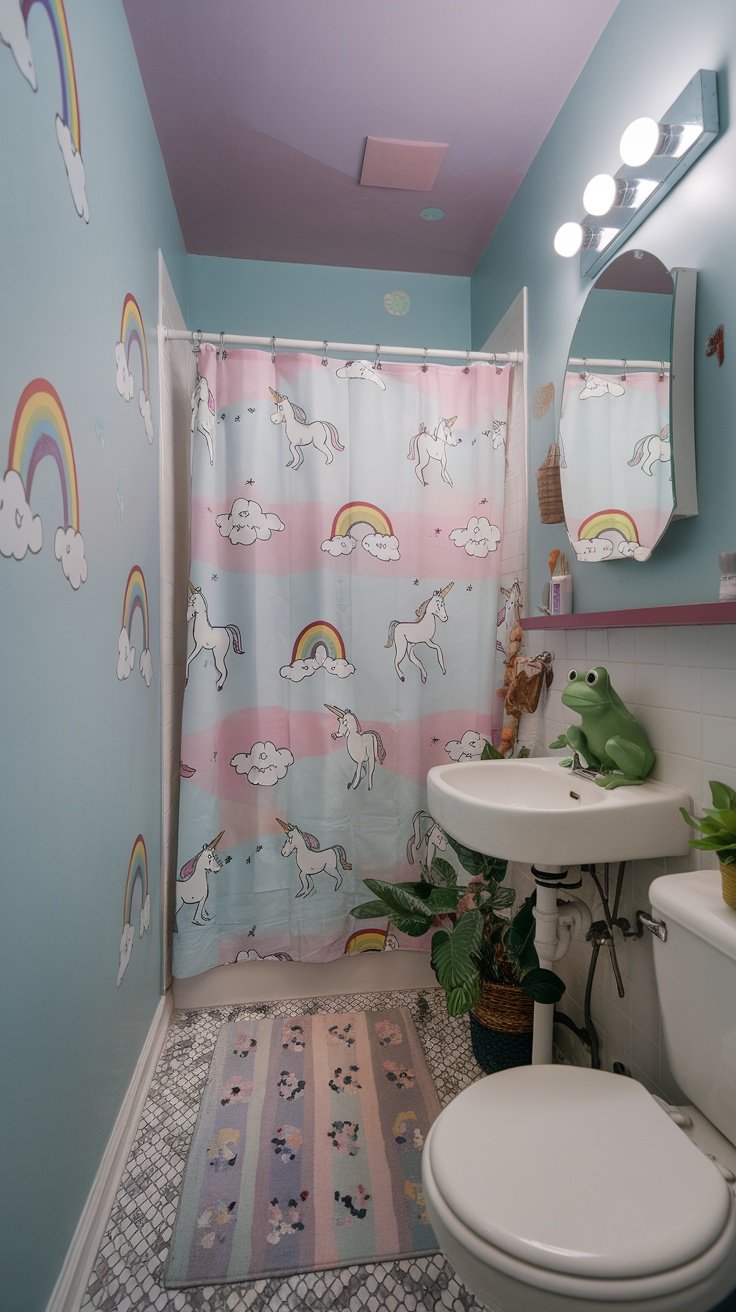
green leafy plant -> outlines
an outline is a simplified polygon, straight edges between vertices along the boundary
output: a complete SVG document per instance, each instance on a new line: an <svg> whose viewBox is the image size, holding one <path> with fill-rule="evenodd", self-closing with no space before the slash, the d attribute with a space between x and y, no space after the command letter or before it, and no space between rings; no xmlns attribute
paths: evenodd
<svg viewBox="0 0 736 1312"><path fill-rule="evenodd" d="M705 809L702 817L696 817L689 814L685 808L680 808L683 818L689 826L702 834L701 838L689 838L690 846L696 849L715 852L720 863L724 865L736 865L736 790L719 781L710 781L709 784L713 806Z"/></svg>
<svg viewBox="0 0 736 1312"><path fill-rule="evenodd" d="M507 861L479 853L446 836L470 879L466 887L457 883L457 872L451 863L437 856L431 869L432 879L395 884L371 878L363 881L375 898L352 909L352 915L359 919L388 918L399 932L418 937L435 928L431 943L431 966L446 995L448 1014L457 1016L472 1009L479 1000L482 984L487 981L520 986L527 996L538 1002L555 1003L562 995L566 986L556 974L540 967L534 944L535 929L533 911L536 894L527 897L513 915L509 914L515 900L515 890L502 884L507 872ZM495 759L502 755L487 742L482 759Z"/></svg>

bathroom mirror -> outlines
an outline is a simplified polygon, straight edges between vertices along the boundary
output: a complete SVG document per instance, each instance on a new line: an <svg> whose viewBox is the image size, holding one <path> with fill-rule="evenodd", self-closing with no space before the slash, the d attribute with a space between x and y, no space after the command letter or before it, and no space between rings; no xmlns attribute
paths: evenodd
<svg viewBox="0 0 736 1312"><path fill-rule="evenodd" d="M577 559L586 564L625 559L647 561L672 518L696 513L692 396L695 271L667 269L656 257L640 249L621 254L607 266L589 292L573 337L565 375L559 433L562 489L566 527Z"/></svg>

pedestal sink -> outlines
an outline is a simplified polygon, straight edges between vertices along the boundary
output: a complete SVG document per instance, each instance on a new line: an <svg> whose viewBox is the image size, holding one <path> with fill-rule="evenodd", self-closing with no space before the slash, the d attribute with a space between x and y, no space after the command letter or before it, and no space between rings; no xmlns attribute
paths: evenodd
<svg viewBox="0 0 736 1312"><path fill-rule="evenodd" d="M427 775L428 810L445 831L467 847L491 855L536 865L563 866L687 854L689 832L678 810L682 806L690 808L691 798L677 788L649 779L642 784L607 790L561 766L557 757L448 763L432 768Z"/></svg>
<svg viewBox="0 0 736 1312"><path fill-rule="evenodd" d="M428 808L436 822L456 841L475 851L532 865L537 885L535 946L541 967L553 968L566 949L559 936L560 902L577 905L589 915L589 909L578 899L565 894L565 884L576 889L580 882L567 879L567 866L591 865L689 853L688 829L679 812L680 806L690 809L691 799L679 789L648 779L639 785L606 790L590 779L561 766L558 758L520 759L460 762L433 767L427 775ZM535 1003L532 1062L552 1062L553 1006Z"/></svg>

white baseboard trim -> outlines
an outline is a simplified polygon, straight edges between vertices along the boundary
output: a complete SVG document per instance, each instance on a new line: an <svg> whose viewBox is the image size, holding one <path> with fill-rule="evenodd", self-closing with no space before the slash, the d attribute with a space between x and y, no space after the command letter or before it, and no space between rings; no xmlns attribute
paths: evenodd
<svg viewBox="0 0 736 1312"><path fill-rule="evenodd" d="M78 1312L137 1128L141 1112L166 1035L173 1006L172 994L168 992L160 999L129 1085L78 1223L60 1273L45 1312Z"/></svg>

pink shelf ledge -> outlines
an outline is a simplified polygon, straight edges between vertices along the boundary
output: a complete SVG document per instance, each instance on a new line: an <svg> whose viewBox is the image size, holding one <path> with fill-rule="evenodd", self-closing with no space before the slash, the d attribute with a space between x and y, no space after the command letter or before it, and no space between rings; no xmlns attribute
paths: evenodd
<svg viewBox="0 0 736 1312"><path fill-rule="evenodd" d="M581 629L729 624L736 624L736 602L716 602L702 603L583 613L550 616L540 615L520 620L523 630Z"/></svg>

